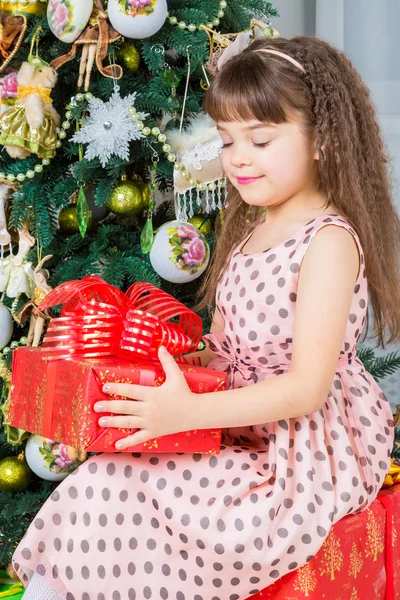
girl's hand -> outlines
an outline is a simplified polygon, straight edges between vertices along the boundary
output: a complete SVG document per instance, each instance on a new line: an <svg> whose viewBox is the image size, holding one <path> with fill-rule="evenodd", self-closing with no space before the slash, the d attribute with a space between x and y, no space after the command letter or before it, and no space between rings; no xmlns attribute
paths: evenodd
<svg viewBox="0 0 400 600"><path fill-rule="evenodd" d="M107 416L99 419L99 425L104 427L133 428L140 430L114 444L117 450L143 443L158 436L162 436L192 429L192 419L197 405L196 394L191 392L183 374L174 359L163 346L157 354L166 375L166 381L159 387L151 387L131 384L113 383L108 383L103 386L104 393L113 394L127 398L129 400L120 400L102 401L94 405L94 411L117 413L122 416Z"/></svg>

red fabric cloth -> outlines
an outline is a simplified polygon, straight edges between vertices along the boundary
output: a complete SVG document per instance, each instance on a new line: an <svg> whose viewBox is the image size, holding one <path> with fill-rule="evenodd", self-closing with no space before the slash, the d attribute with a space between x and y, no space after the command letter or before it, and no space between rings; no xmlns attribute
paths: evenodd
<svg viewBox="0 0 400 600"><path fill-rule="evenodd" d="M400 484L380 491L376 499L366 511L345 517L333 526L328 537L319 551L307 564L293 572L286 575L269 587L252 596L251 600L299 600L306 597L312 600L400 600L400 529L398 525L400 518Z"/></svg>
<svg viewBox="0 0 400 600"><path fill-rule="evenodd" d="M400 600L400 529L399 525L400 517L400 483L389 488L383 490L378 494L378 499L386 509L386 547L387 587L386 600Z"/></svg>

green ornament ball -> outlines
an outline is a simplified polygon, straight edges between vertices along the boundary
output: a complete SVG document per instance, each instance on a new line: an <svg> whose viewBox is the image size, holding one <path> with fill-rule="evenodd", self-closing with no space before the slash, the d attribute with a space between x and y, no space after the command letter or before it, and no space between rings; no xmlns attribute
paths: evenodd
<svg viewBox="0 0 400 600"><path fill-rule="evenodd" d="M196 215L188 219L188 222L195 226L198 229L204 234L210 232L212 229L212 225L210 219L205 220L205 217L201 215Z"/></svg>
<svg viewBox="0 0 400 600"><path fill-rule="evenodd" d="M142 191L137 182L129 181L123 178L119 184L114 188L110 196L107 206L113 214L123 217L136 217L143 209Z"/></svg>
<svg viewBox="0 0 400 600"><path fill-rule="evenodd" d="M151 192L149 187L143 182L136 182L142 194L142 210L144 211L148 209L151 197Z"/></svg>
<svg viewBox="0 0 400 600"><path fill-rule="evenodd" d="M134 73L138 70L140 63L140 55L138 50L132 45L126 42L124 42L121 46L118 56L121 60L124 67L132 73Z"/></svg>
<svg viewBox="0 0 400 600"><path fill-rule="evenodd" d="M23 492L28 486L31 480L32 473L24 459L22 453L20 456L6 457L0 461L0 491L11 493Z"/></svg>

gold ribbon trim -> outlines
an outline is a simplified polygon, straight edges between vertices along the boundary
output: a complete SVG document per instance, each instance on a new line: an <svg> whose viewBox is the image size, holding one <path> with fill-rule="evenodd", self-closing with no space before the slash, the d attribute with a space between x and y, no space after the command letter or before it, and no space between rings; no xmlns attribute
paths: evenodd
<svg viewBox="0 0 400 600"><path fill-rule="evenodd" d="M16 16L6 16L0 12L0 72L1 74L13 58L22 43L27 27L27 21L26 17L22 15Z"/></svg>

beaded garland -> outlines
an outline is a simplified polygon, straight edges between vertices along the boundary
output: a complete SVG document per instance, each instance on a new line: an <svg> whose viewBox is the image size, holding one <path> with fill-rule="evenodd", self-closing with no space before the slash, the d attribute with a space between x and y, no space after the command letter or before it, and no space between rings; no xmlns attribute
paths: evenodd
<svg viewBox="0 0 400 600"><path fill-rule="evenodd" d="M187 30L193 33L198 29L202 28L193 23L188 24L184 21L178 21L178 18L168 13L167 18L171 25L176 25L179 29L183 30ZM220 20L224 15L224 10L228 4L226 0L220 0L219 5L219 10L216 18L211 21L208 21L206 24L209 29L212 29L220 24Z"/></svg>
<svg viewBox="0 0 400 600"><path fill-rule="evenodd" d="M162 150L167 156L168 161L174 164L174 168L180 171L183 178L188 180L191 187L196 187L197 192L214 191L218 188L225 188L225 181L221 179L218 183L212 182L208 184L204 183L200 183L186 170L182 164L176 161L176 155L171 152L171 146L167 142L167 136L157 127L149 128L138 118L136 108L132 107L128 110L132 118L137 121L137 128L147 137L151 135L155 137L158 142L162 143ZM33 179L35 175L43 172L43 168L49 165L51 161L49 158L45 158L32 169L17 174L17 175L0 172L0 181L6 181L11 184L17 182L21 183L27 179ZM61 147L61 140L65 139L67 134L66 132L71 126L70 120L72 116L71 110L65 113L65 120L62 124L58 136L57 148ZM91 98L92 94L89 92L84 94L80 93L76 94L73 99L79 103Z"/></svg>

